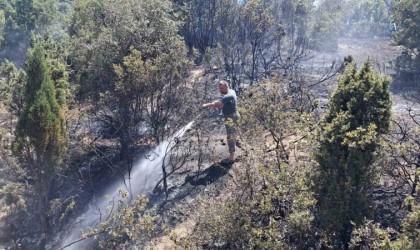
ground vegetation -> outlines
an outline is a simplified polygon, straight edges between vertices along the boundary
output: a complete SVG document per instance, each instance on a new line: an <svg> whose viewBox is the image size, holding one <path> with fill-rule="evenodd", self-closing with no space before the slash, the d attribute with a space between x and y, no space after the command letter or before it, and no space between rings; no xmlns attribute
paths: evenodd
<svg viewBox="0 0 420 250"><path fill-rule="evenodd" d="M420 116L417 84L419 39L417 34L419 2L412 0L393 1L389 0L249 0L245 1L225 0L0 0L0 248L21 249L67 249L87 240L90 248L106 249L167 248L217 249L415 249L419 247ZM223 123L218 121L219 110L200 110L201 104L220 99L216 84L222 79L227 80L238 95L238 137L237 160L233 165L224 163L226 138ZM390 38L404 53L395 61L378 62L375 58L357 62L350 56L335 58L325 57L345 47L341 39L357 39L375 44ZM86 210L93 211L88 217L100 217L73 238L67 237ZM117 181L123 182L123 190L115 190L115 197L102 198L105 187ZM141 184L150 191L144 196L136 196L133 190ZM395 70L394 80L384 75ZM141 177L154 183L140 183ZM158 177L151 178L150 167ZM164 238L169 245L159 245Z"/></svg>

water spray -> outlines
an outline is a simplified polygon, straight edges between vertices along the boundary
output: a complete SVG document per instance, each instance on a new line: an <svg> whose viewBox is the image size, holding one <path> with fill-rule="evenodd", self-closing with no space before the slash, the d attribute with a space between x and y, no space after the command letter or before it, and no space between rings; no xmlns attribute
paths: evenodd
<svg viewBox="0 0 420 250"><path fill-rule="evenodd" d="M127 189L127 186L119 181L110 184L106 189L101 191L102 195L97 201L96 206L91 205L86 208L85 212L75 219L74 223L65 227L70 230L66 232L64 236L61 236L60 249L74 250L85 249L91 249L93 243L91 239L83 239L80 235L80 230L87 231L90 227L94 227L99 224L97 216L98 214L102 213L108 216L113 212L107 212L106 209L110 202L115 198L114 202L118 202L118 196L119 190ZM201 117L205 112L201 112L190 122L156 147L153 151L156 155L156 157L152 159L141 159L133 168L131 179L136 180L130 184L130 185L133 196L150 192L153 188L153 186L161 177L160 168L166 157L171 152L167 150L172 148L184 135L193 125L195 121ZM112 200L104 198L106 194Z"/></svg>

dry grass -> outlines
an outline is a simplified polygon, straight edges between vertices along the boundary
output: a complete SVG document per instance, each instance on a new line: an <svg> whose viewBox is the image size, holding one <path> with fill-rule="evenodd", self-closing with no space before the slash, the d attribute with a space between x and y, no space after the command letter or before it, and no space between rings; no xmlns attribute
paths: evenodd
<svg viewBox="0 0 420 250"><path fill-rule="evenodd" d="M144 249L146 250L150 250L179 249L183 249L175 243L169 236L166 235L161 237L156 238L147 244ZM196 224L196 222L192 219L187 219L187 220L183 222L178 225L173 229L170 231L169 235L177 235L177 237L181 238L188 237L192 232Z"/></svg>

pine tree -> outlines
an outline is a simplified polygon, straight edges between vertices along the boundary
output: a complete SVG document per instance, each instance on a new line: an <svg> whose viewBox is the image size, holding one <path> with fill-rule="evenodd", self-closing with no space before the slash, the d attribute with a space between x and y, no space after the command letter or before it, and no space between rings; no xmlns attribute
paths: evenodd
<svg viewBox="0 0 420 250"><path fill-rule="evenodd" d="M369 196L369 188L373 186L375 170L372 165L375 160L375 152L378 147L380 135L387 132L389 127L391 101L388 89L390 81L373 72L370 61L367 61L358 73L354 63L348 66L339 83L338 88L332 97L324 121L324 126L320 141L320 150L317 156L318 165L316 170L314 186L318 196L318 204L321 226L325 229L331 243L337 246L346 246L350 236L353 223L358 224L365 218L371 217L371 206Z"/></svg>
<svg viewBox="0 0 420 250"><path fill-rule="evenodd" d="M40 228L40 248L44 248L47 229L46 208L47 210L49 187L53 179L56 168L60 161L60 157L65 151L67 138L63 111L56 99L56 93L46 61L46 54L42 41L35 41L34 47L29 52L26 64L27 80L25 87L25 107L19 119L16 129L16 138L14 144L15 155L19 156L22 162L34 178L38 209Z"/></svg>

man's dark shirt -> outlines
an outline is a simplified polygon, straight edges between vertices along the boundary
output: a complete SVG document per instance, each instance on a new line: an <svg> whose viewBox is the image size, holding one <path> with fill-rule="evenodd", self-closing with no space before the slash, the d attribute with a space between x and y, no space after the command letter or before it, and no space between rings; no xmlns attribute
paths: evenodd
<svg viewBox="0 0 420 250"><path fill-rule="evenodd" d="M223 103L222 110L222 115L225 117L234 116L232 115L236 114L237 108L237 98L236 93L233 89L229 89L227 94L223 95L220 101Z"/></svg>

